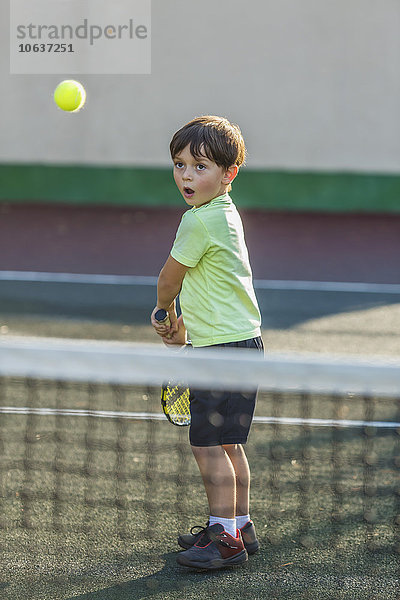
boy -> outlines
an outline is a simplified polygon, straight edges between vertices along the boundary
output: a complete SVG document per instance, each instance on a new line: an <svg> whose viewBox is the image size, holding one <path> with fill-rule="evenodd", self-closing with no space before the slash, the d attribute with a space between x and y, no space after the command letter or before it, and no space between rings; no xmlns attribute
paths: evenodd
<svg viewBox="0 0 400 600"><path fill-rule="evenodd" d="M260 329L261 319L252 283L252 276L240 217L228 194L232 183L245 159L245 145L239 128L222 117L204 116L190 121L173 136L170 146L174 167L174 179L187 204L192 207L182 217L171 252L158 278L157 303L151 316L151 323L166 345L185 344L188 330L193 347L239 347L263 350ZM187 550L178 555L177 562L185 566L204 569L213 569L239 564L246 561L248 555L257 551L258 545L254 527L249 515L249 494L250 476L248 462L242 445L246 443L255 407L256 393L216 392L192 389L190 439L191 447L202 476L209 503L210 515L206 529L179 536L178 544ZM158 309L168 310L170 326L158 324L154 316ZM182 314L178 320L175 309L175 300L179 292Z"/></svg>

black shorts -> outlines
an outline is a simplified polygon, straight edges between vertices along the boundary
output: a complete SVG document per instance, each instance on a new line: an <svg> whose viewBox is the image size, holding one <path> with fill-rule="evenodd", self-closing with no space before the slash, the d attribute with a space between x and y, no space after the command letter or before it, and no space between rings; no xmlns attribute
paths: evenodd
<svg viewBox="0 0 400 600"><path fill-rule="evenodd" d="M192 446L206 447L229 444L246 444L255 409L257 390L248 392L196 389L191 389L191 400L190 404L191 420L189 435L190 442ZM246 348L264 352L263 343L261 337L237 342L233 342L211 346L211 348Z"/></svg>

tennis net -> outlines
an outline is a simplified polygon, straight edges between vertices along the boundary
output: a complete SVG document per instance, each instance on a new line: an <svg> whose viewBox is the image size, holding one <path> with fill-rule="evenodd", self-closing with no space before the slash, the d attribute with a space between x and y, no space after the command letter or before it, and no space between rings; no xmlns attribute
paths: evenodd
<svg viewBox="0 0 400 600"><path fill-rule="evenodd" d="M262 547L256 561L275 560L283 566L300 565L305 570L316 563L335 574L355 571L386 579L386 590L396 585L400 555L400 362L300 355L260 355L245 350L229 351L196 350L184 356L157 346L33 338L9 338L0 341L0 492L1 580L10 593L18 580L25 581L25 598L45 598L39 582L46 578L51 598L70 598L102 588L105 581L116 586L138 577L150 590L163 553L171 558L176 550L176 535L207 520L207 507L200 476L189 451L187 428L177 428L168 423L160 408L160 386L164 381L185 379L192 386L216 389L260 389L256 414L247 449L252 472L251 509Z"/></svg>

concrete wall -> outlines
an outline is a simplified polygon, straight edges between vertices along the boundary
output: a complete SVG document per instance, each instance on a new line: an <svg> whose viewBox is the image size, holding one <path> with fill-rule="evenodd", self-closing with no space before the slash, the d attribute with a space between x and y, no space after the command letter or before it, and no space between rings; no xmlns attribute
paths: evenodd
<svg viewBox="0 0 400 600"><path fill-rule="evenodd" d="M63 114L52 102L52 92L58 82L70 74L42 76L9 75L9 9L7 0L0 0L0 66L1 70L0 161L4 163L43 163L165 166L169 164L168 143L174 131L193 116L203 114L221 114L240 124L249 149L248 166L260 169L321 170L400 173L400 2L395 0L209 0L200 3L186 0L152 0L152 76L79 76L88 93L87 107L78 114Z"/></svg>

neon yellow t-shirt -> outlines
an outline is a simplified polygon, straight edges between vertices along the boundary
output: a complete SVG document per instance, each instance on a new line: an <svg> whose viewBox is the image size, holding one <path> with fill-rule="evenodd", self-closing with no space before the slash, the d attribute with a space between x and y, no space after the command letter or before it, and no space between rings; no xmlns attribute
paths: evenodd
<svg viewBox="0 0 400 600"><path fill-rule="evenodd" d="M252 282L252 274L240 215L228 194L224 194L199 207L188 210L182 217L170 255L180 263L190 268L185 275L180 295L180 301L184 323L193 345L198 347L249 339L260 335L261 318Z"/></svg>

